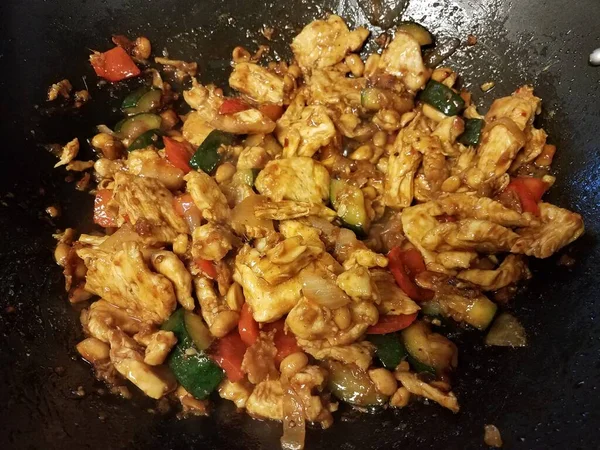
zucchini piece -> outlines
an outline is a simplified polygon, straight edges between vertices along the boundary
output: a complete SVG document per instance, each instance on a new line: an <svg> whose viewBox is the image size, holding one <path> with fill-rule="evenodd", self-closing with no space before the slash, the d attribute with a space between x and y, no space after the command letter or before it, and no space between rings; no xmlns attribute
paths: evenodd
<svg viewBox="0 0 600 450"><path fill-rule="evenodd" d="M257 176L261 169L238 169L231 180L237 185L244 184L254 188L255 181Z"/></svg>
<svg viewBox="0 0 600 450"><path fill-rule="evenodd" d="M211 175L222 160L218 150L223 145L231 145L234 141L234 136L235 135L218 130L213 130L204 140L190 160L190 166L196 170L201 170Z"/></svg>
<svg viewBox="0 0 600 450"><path fill-rule="evenodd" d="M388 101L383 90L378 88L366 88L361 91L361 104L365 109L373 111L377 111L385 107Z"/></svg>
<svg viewBox="0 0 600 450"><path fill-rule="evenodd" d="M336 211L343 222L343 226L352 230L360 238L366 237L370 224L370 220L366 212L364 195L360 189L342 180L333 179L330 185L330 198L331 204Z"/></svg>
<svg viewBox="0 0 600 450"><path fill-rule="evenodd" d="M153 129L147 131L143 133L139 136L131 143L127 149L128 152L143 149L151 145L153 145L157 149L164 149L164 143L162 139L163 134L161 130L157 129Z"/></svg>
<svg viewBox="0 0 600 450"><path fill-rule="evenodd" d="M445 337L437 333L432 333L428 323L421 321L417 321L401 332L404 345L410 357L408 362L419 372L427 372L433 374L444 371L449 368L455 366L456 358L456 348L454 344Z"/></svg>
<svg viewBox="0 0 600 450"><path fill-rule="evenodd" d="M149 112L157 110L161 105L162 91L159 89L144 86L130 93L123 101L121 107L122 111L129 115Z"/></svg>
<svg viewBox="0 0 600 450"><path fill-rule="evenodd" d="M421 101L427 103L447 116L455 116L464 108L465 104L464 100L455 92L450 88L434 80L429 80L424 90L420 94Z"/></svg>
<svg viewBox="0 0 600 450"><path fill-rule="evenodd" d="M166 361L168 365L181 385L196 398L203 399L209 396L218 386L224 376L223 371L210 359L206 355L203 350L196 346L195 339L203 345L207 342L199 334L196 320L185 316L193 314L181 308L174 312L171 316L162 326L163 330L172 331L179 340Z"/></svg>
<svg viewBox="0 0 600 450"><path fill-rule="evenodd" d="M438 300L444 315L449 316L459 322L464 322L480 330L485 330L492 321L497 310L497 305L486 297L482 296L471 298L467 298L456 296L441 296Z"/></svg>
<svg viewBox="0 0 600 450"><path fill-rule="evenodd" d="M356 406L364 407L382 405L387 401L388 397L378 392L368 374L354 365L349 365L334 361L327 361L324 366L329 370L328 387L331 393L341 400Z"/></svg>
<svg viewBox="0 0 600 450"><path fill-rule="evenodd" d="M215 338L210 332L208 328L204 323L201 317L189 311L184 311L184 321L185 327L196 348L203 351L209 348Z"/></svg>
<svg viewBox="0 0 600 450"><path fill-rule="evenodd" d="M127 138L134 141L139 136L147 131L161 128L162 122L161 117L155 114L147 113L142 113L140 114L136 114L122 120L115 125L115 132L118 133L121 138Z"/></svg>
<svg viewBox="0 0 600 450"><path fill-rule="evenodd" d="M464 131L458 138L459 142L466 146L475 146L479 144L481 137L482 131L485 125L485 121L481 119L464 119L465 125Z"/></svg>
<svg viewBox="0 0 600 450"><path fill-rule="evenodd" d="M404 346L398 333L388 333L390 334L372 335L368 335L367 339L376 346L376 353L384 368L391 370L394 370L403 360L407 358L408 354Z"/></svg>
<svg viewBox="0 0 600 450"><path fill-rule="evenodd" d="M403 22L398 26L397 31L401 31L406 33L410 35L418 42L420 46L427 46L433 44L433 36L424 26L412 21Z"/></svg>
<svg viewBox="0 0 600 450"><path fill-rule="evenodd" d="M485 344L493 346L525 347L527 344L525 329L514 316L508 313L501 313L496 319L485 339Z"/></svg>

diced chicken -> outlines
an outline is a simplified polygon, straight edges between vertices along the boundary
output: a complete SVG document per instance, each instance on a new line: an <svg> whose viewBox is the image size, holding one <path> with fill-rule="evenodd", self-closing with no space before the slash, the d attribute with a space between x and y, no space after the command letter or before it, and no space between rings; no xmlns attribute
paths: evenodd
<svg viewBox="0 0 600 450"><path fill-rule="evenodd" d="M417 375L409 372L397 372L396 375L399 380L406 389L412 394L424 397L434 401L455 413L459 411L459 405L456 396L451 392L445 393L435 387L420 380Z"/></svg>
<svg viewBox="0 0 600 450"><path fill-rule="evenodd" d="M320 234L318 230L297 220L284 220L279 223L279 232L287 239L298 236L302 238L304 242L308 245L319 247L324 250L326 248L320 238Z"/></svg>
<svg viewBox="0 0 600 450"><path fill-rule="evenodd" d="M415 92L424 87L430 74L430 70L425 66L422 57L420 45L414 38L407 33L403 32L397 32L394 38L382 53L378 64L378 68L386 73L400 78L408 90Z"/></svg>
<svg viewBox="0 0 600 450"><path fill-rule="evenodd" d="M425 248L422 243L424 236L439 225L438 221L435 217L443 214L443 211L437 202L429 202L405 208L402 212L401 219L404 233L407 238L420 252L424 259L428 269L440 272L446 272L445 268L437 262L435 253Z"/></svg>
<svg viewBox="0 0 600 450"><path fill-rule="evenodd" d="M110 348L108 344L94 337L89 337L78 343L76 347L79 354L87 361L93 365L96 365L107 361L111 358L109 356Z"/></svg>
<svg viewBox="0 0 600 450"><path fill-rule="evenodd" d="M177 342L177 339L172 331L159 330L151 334L145 350L144 361L147 364L151 366L155 366L163 364L170 352Z"/></svg>
<svg viewBox="0 0 600 450"><path fill-rule="evenodd" d="M202 211L202 215L206 220L223 223L227 223L232 215L226 198L213 178L201 171L191 171L183 178L186 182L186 190L192 197L196 206Z"/></svg>
<svg viewBox="0 0 600 450"><path fill-rule="evenodd" d="M518 238L518 235L511 230L495 223L488 221L476 219L464 219L459 221L440 224L423 235L421 243L425 249L432 251L471 250L475 250L479 252L490 253L509 251Z"/></svg>
<svg viewBox="0 0 600 450"><path fill-rule="evenodd" d="M306 352L318 360L325 360L330 359L339 361L345 364L354 364L365 371L370 367L375 348L370 342L366 341L355 343L349 345L331 346L324 341L317 342L300 340L299 343Z"/></svg>
<svg viewBox="0 0 600 450"><path fill-rule="evenodd" d="M494 123L491 128L483 133L479 147L477 152L479 157L477 164L477 168L481 171L485 180L497 178L505 174L510 167L516 155L525 143L525 138L523 134L510 119L505 118Z"/></svg>
<svg viewBox="0 0 600 450"><path fill-rule="evenodd" d="M231 114L220 114L219 109L224 100L222 94L217 94L214 86L203 87L193 79L193 85L191 89L183 92L184 98L188 105L197 110L197 119L203 122L212 128L236 134L262 134L271 133L275 127L275 123L257 109L252 108L239 112Z"/></svg>
<svg viewBox="0 0 600 450"><path fill-rule="evenodd" d="M69 164L70 162L74 160L78 153L80 147L79 142L77 138L76 138L64 145L62 148L59 162L54 165L54 168Z"/></svg>
<svg viewBox="0 0 600 450"><path fill-rule="evenodd" d="M305 106L306 102L305 98L302 94L298 94L285 112L277 122L275 133L278 140L283 147L283 157L302 156L311 157L322 147L326 146L335 138L336 134L335 126L327 113L327 109L323 106L318 105L310 106Z"/></svg>
<svg viewBox="0 0 600 450"><path fill-rule="evenodd" d="M241 62L234 65L234 69L229 78L229 85L234 89L246 95L258 103L269 103L282 105L284 100L284 85L283 78L254 63L245 62Z"/></svg>
<svg viewBox="0 0 600 450"><path fill-rule="evenodd" d="M182 134L185 139L196 147L202 144L206 138L214 129L213 127L209 126L203 118L202 114L196 111L191 111L186 117L182 127Z"/></svg>
<svg viewBox="0 0 600 450"><path fill-rule="evenodd" d="M202 276L194 277L194 284L202 316L209 327L210 333L219 338L228 334L233 328L237 326L239 319L239 312L230 309L225 299L216 293L213 284L211 280Z"/></svg>
<svg viewBox="0 0 600 450"><path fill-rule="evenodd" d="M257 340L246 351L244 355L241 368L247 374L249 382L256 384L268 379L277 379L279 376L279 372L276 367L275 362L275 358L277 354L277 349L273 341L273 336L266 333L262 332Z"/></svg>
<svg viewBox="0 0 600 450"><path fill-rule="evenodd" d="M368 327L377 323L379 316L376 306L369 302L352 303L348 305L352 318L350 326L342 330L337 327L331 310L302 297L289 313L286 319L286 324L298 338L308 340L326 340L332 345L346 345L355 341L364 334Z"/></svg>
<svg viewBox="0 0 600 450"><path fill-rule="evenodd" d="M131 242L125 242L121 250L111 253L99 249L89 248L81 248L76 252L84 261L87 268L86 290L100 296L107 301L125 310L128 314L145 322L159 324L165 321L176 307L176 298L173 286L169 280L162 275L151 272L145 264L139 243Z"/></svg>
<svg viewBox="0 0 600 450"><path fill-rule="evenodd" d="M218 390L220 397L234 402L237 408L245 408L247 401L250 396L252 392L252 387L248 385L248 383L244 381L238 382L232 382L227 379L225 379L219 386Z"/></svg>
<svg viewBox="0 0 600 450"><path fill-rule="evenodd" d="M472 262L477 259L478 256L477 252L471 251L447 251L436 254L436 261L440 264L445 268L449 270L458 269L466 269L470 267Z"/></svg>
<svg viewBox="0 0 600 450"><path fill-rule="evenodd" d="M313 365L308 365L293 375L289 381L289 386L297 398L302 403L305 421L314 422L320 422L324 427L330 425L333 421L331 413L321 398L317 395L324 387L326 379L327 371L319 366Z"/></svg>
<svg viewBox="0 0 600 450"><path fill-rule="evenodd" d="M272 158L264 148L257 146L253 147L245 147L240 153L236 167L238 171L248 169L263 169L266 165Z"/></svg>
<svg viewBox="0 0 600 450"><path fill-rule="evenodd" d="M447 166L446 160L440 140L433 136L427 139L427 147L423 154L422 166L424 179L427 185L427 189L430 193L439 191L442 184L449 176L449 170Z"/></svg>
<svg viewBox="0 0 600 450"><path fill-rule="evenodd" d="M409 206L412 202L414 194L414 176L422 160L422 154L411 145L411 136L401 130L396 139L394 144L394 148L388 159L388 167L385 179L384 190L384 201L386 206L394 208L404 208Z"/></svg>
<svg viewBox="0 0 600 450"><path fill-rule="evenodd" d="M539 205L542 224L538 226L534 226L517 230L518 238L510 250L513 253L521 253L539 258L547 258L563 247L569 244L581 236L584 231L584 225L582 217L578 214L542 201Z"/></svg>
<svg viewBox="0 0 600 450"><path fill-rule="evenodd" d="M414 301L407 296L397 284L393 276L389 271L379 270L375 270L371 272L371 277L377 289L379 297L378 310L381 315L398 315L402 314L406 315L416 313L420 308Z"/></svg>
<svg viewBox="0 0 600 450"><path fill-rule="evenodd" d="M537 158L541 153L546 143L547 135L543 129L538 129L531 127L527 135L527 140L522 150L518 153L511 166L509 171L513 172L523 165L531 162Z"/></svg>
<svg viewBox="0 0 600 450"><path fill-rule="evenodd" d="M308 89L311 104L322 105L336 110L340 113L350 112L358 110L361 106L361 92L367 85L366 78L350 78L340 71L332 70L314 70L310 78L307 82Z"/></svg>
<svg viewBox="0 0 600 450"><path fill-rule="evenodd" d="M308 157L293 157L270 161L257 177L255 183L256 189L262 194L277 202L283 200L290 200L320 204L328 198L330 178L327 169L318 162Z"/></svg>
<svg viewBox="0 0 600 450"><path fill-rule="evenodd" d="M456 140L464 131L465 124L463 119L457 116L450 116L452 117L447 117L438 123L435 129L432 133L432 136L438 137L442 143L453 145ZM447 151L448 147L444 146L447 155L451 155L454 156L454 150Z"/></svg>
<svg viewBox="0 0 600 450"><path fill-rule="evenodd" d="M516 91L510 96L500 98L495 100L489 110L485 117L486 122L492 122L501 118L507 118L513 121L518 127L522 131L533 122L535 115L539 113L541 103L541 99L533 95L533 88L529 86L523 86Z"/></svg>
<svg viewBox="0 0 600 450"><path fill-rule="evenodd" d="M170 280L174 287L178 302L187 310L193 310L195 305L192 295L192 277L179 257L172 252L168 251L157 251L151 255L151 262L154 269L159 273L163 275Z"/></svg>
<svg viewBox="0 0 600 450"><path fill-rule="evenodd" d="M279 380L265 380L256 386L249 397L246 402L246 409L249 414L254 417L270 419L279 421L283 419L283 390Z"/></svg>
<svg viewBox="0 0 600 450"><path fill-rule="evenodd" d="M85 333L105 343L109 343L111 330L115 329L119 329L131 335L139 333L143 326L141 322L128 315L124 310L117 307L104 300L99 300L90 304L90 308L82 311L81 320Z"/></svg>
<svg viewBox="0 0 600 450"><path fill-rule="evenodd" d="M280 201L266 201L256 205L254 209L257 218L262 219L269 219L281 221L285 220L303 218L301 217L313 216L323 218L331 222L337 217L337 213L333 210L321 204L316 204L305 202L301 202L289 200L284 200Z"/></svg>
<svg viewBox="0 0 600 450"><path fill-rule="evenodd" d="M348 53L360 49L369 34L368 30L362 27L350 32L343 19L335 15L331 15L325 20L317 20L310 23L293 39L291 46L295 57L301 67L305 70L332 66L342 61Z"/></svg>
<svg viewBox="0 0 600 450"><path fill-rule="evenodd" d="M378 293L369 273L369 270L361 266L356 266L338 275L336 282L339 287L349 296L356 301L367 301L365 300L375 301L379 301Z"/></svg>
<svg viewBox="0 0 600 450"><path fill-rule="evenodd" d="M113 193L113 197L118 205L118 226L123 225L126 221L133 225L140 235L150 237L157 242L172 242L180 233L187 233L188 227L182 218L176 214L173 205L173 196L169 190L156 179L150 178L138 177L124 173L118 171L115 175L115 181Z"/></svg>
<svg viewBox="0 0 600 450"><path fill-rule="evenodd" d="M229 251L233 248L233 243L234 237L231 232L222 226L210 223L197 227L193 230L192 257L213 261L218 261L224 258Z"/></svg>
<svg viewBox="0 0 600 450"><path fill-rule="evenodd" d="M457 278L461 279L480 286L484 291L493 291L497 290L524 279L528 279L531 275L524 258L516 255L508 255L497 269L492 270L476 269L465 270L458 273Z"/></svg>
<svg viewBox="0 0 600 450"><path fill-rule="evenodd" d="M183 188L183 178L184 174L182 170L173 166L164 159L153 149L142 149L129 153L125 164L127 172L133 175L157 179L161 183L170 190L174 191Z"/></svg>
<svg viewBox="0 0 600 450"><path fill-rule="evenodd" d="M348 253L343 261L343 266L345 270L349 270L354 267L358 266L368 268L368 269L380 267L387 267L388 263L388 259L383 255L374 252L368 248L359 246L359 247L353 249Z"/></svg>
<svg viewBox="0 0 600 450"><path fill-rule="evenodd" d="M110 353L110 359L117 371L143 391L148 396L157 400L177 387L177 383L173 375L166 368L160 367L152 367L143 362L142 350L136 342L120 330L114 330L111 334L110 344L111 348Z"/></svg>

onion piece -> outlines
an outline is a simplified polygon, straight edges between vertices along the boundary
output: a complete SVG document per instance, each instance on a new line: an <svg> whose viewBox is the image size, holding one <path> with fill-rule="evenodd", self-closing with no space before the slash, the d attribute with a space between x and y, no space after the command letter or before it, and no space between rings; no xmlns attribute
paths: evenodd
<svg viewBox="0 0 600 450"><path fill-rule="evenodd" d="M302 289L303 295L310 300L320 305L333 310L346 305L350 302L350 297L330 279L326 279L314 273L304 272L301 276L303 286Z"/></svg>
<svg viewBox="0 0 600 450"><path fill-rule="evenodd" d="M503 313L497 317L492 326L485 339L485 345L498 346L523 347L527 345L526 333L523 327L515 317L508 313Z"/></svg>
<svg viewBox="0 0 600 450"><path fill-rule="evenodd" d="M130 224L126 223L121 227L113 234L109 237L101 244L99 246L100 249L110 252L121 250L125 242L143 242L142 237L134 231L133 227Z"/></svg>
<svg viewBox="0 0 600 450"><path fill-rule="evenodd" d="M281 380L283 391L283 434L281 438L281 446L283 450L302 450L304 447L306 431L305 427L304 408L302 403L294 389L289 383L286 377L282 375Z"/></svg>
<svg viewBox="0 0 600 450"><path fill-rule="evenodd" d="M232 221L231 219L232 227L237 231L243 233L246 226L252 228L259 228L274 232L273 221L269 219L261 219L255 216L255 207L265 201L265 197L258 195L251 195L236 205L232 212Z"/></svg>

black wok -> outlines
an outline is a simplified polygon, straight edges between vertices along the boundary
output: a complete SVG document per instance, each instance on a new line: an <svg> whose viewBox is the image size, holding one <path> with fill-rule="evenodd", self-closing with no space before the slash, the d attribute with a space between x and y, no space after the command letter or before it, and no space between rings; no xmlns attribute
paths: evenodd
<svg viewBox="0 0 600 450"><path fill-rule="evenodd" d="M51 169L56 160L40 144L68 141L77 135L83 143L98 122L116 121L118 114L111 109L128 89L99 89L86 59L90 48L107 49L111 33L148 36L158 50L167 47L171 55L199 61L203 80L225 81L231 49L238 44L265 43L257 31L263 24L278 25L276 51L285 56L287 47L282 43L307 22L331 9L351 20L361 16L349 0L318 3L308 0L289 0L285 2L190 0L98 0L3 0L0 4L0 105L1 109L0 204L0 449L110 448L278 448L281 425L253 420L221 402L210 417L179 421L170 413L158 413L155 404L144 399L123 400L105 393L102 384L95 382L87 365L75 356L74 345L81 338L78 316L65 299L61 274L52 257L54 230L75 223L82 230L89 228L91 209L90 197L64 182L65 172ZM558 179L548 199L583 213L588 233L565 252L577 259L572 269L557 265L558 257L533 264L534 278L515 300L513 309L528 330L529 346L523 349L482 348L480 334L463 334L457 338L461 354L456 389L462 409L456 416L435 405L416 404L403 410L364 415L345 409L337 415L333 428L308 432L307 448L370 448L455 449L483 448L483 424L492 423L500 428L507 449L598 448L600 367L599 264L600 147L597 138L600 127L600 70L587 65L587 54L600 45L598 30L600 3L596 0L499 1L455 0L434 2L413 0L405 14L443 35L464 38L471 32L480 39L476 47L463 47L447 62L457 68L483 106L494 96L506 95L524 82L532 83L545 102L541 122L559 149L555 163ZM53 110L44 100L47 86L67 76L79 90L87 83L94 100L80 111ZM61 205L62 216L51 221L43 211L51 204ZM497 82L493 92L484 95L477 86L488 79Z"/></svg>

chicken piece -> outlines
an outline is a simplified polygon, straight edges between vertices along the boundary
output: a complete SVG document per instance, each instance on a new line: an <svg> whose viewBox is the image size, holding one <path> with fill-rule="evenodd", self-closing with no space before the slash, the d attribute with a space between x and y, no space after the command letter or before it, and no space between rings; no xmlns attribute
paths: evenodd
<svg viewBox="0 0 600 450"><path fill-rule="evenodd" d="M79 142L77 138L75 138L62 147L60 158L59 162L54 165L54 168L69 164L70 162L74 160L78 153L80 147Z"/></svg>
<svg viewBox="0 0 600 450"><path fill-rule="evenodd" d="M112 160L105 158L100 158L95 162L94 167L96 174L99 179L114 179L115 174L120 171L126 171L126 166L124 161L119 159L117 160Z"/></svg>
<svg viewBox="0 0 600 450"><path fill-rule="evenodd" d="M459 405L456 396L451 392L445 393L435 387L420 380L417 375L409 372L396 372L396 376L405 388L412 394L424 397L434 401L455 413L459 411Z"/></svg>
<svg viewBox="0 0 600 450"><path fill-rule="evenodd" d="M249 382L256 384L268 379L277 379L279 376L279 372L276 367L275 362L275 358L277 354L277 349L273 341L273 335L261 332L257 340L246 351L244 355L241 368L247 374Z"/></svg>
<svg viewBox="0 0 600 450"><path fill-rule="evenodd" d="M279 232L287 239L289 239L298 236L302 238L307 245L318 247L324 250L325 248L324 244L321 240L319 231L315 228L296 220L284 220L279 223Z"/></svg>
<svg viewBox="0 0 600 450"><path fill-rule="evenodd" d="M541 99L533 95L533 88L529 86L523 86L509 96L496 99L493 103L485 117L486 122L490 123L501 118L507 118L513 121L518 127L522 131L533 122L535 115L540 113Z"/></svg>
<svg viewBox="0 0 600 450"><path fill-rule="evenodd" d="M138 177L124 173L119 172L115 174L115 181L113 193L113 197L118 205L118 225L122 226L126 221L133 225L139 235L151 237L153 241L162 242L172 242L180 233L187 233L188 228L184 220L176 214L173 205L173 196L169 190L156 179L150 178Z"/></svg>
<svg viewBox="0 0 600 450"><path fill-rule="evenodd" d="M342 330L336 325L332 311L329 309L302 297L289 313L286 319L286 324L298 338L308 340L326 340L331 345L346 345L354 342L365 333L368 327L377 323L379 316L376 306L371 302L350 303L348 307L351 313L351 325Z"/></svg>
<svg viewBox="0 0 600 450"><path fill-rule="evenodd" d="M176 307L176 298L173 286L169 280L162 275L151 272L145 264L140 246L134 242L125 242L121 250L111 253L99 249L83 248L77 250L77 254L83 259L88 270L86 280L86 290L100 296L105 300L123 309L130 315L144 322L156 324L160 324L166 320Z"/></svg>
<svg viewBox="0 0 600 450"><path fill-rule="evenodd" d="M283 220L296 219L309 216L314 216L323 218L331 222L337 217L337 213L333 210L321 204L314 204L306 202L302 202L286 200L280 201L265 201L255 206L254 211L257 218L262 219L269 219L283 221Z"/></svg>
<svg viewBox="0 0 600 450"><path fill-rule="evenodd" d="M419 43L410 35L404 32L397 32L392 40L382 53L378 63L378 68L382 71L386 73L400 78L408 90L416 92L425 86L431 71L424 64Z"/></svg>
<svg viewBox="0 0 600 450"><path fill-rule="evenodd" d="M241 152L238 159L237 166L237 170L254 169L263 169L271 159L271 157L264 148L256 146L252 147L245 147Z"/></svg>
<svg viewBox="0 0 600 450"><path fill-rule="evenodd" d="M518 238L510 250L513 253L519 253L540 258L547 258L565 246L573 242L583 234L584 230L584 224L582 218L579 214L570 211L545 202L539 202L541 225L517 230Z"/></svg>
<svg viewBox="0 0 600 450"><path fill-rule="evenodd" d="M366 248L357 247L350 251L342 262L345 270L349 270L355 267L364 267L368 269L382 267L380 268L387 267L388 263L388 259L383 255L376 253L371 250Z"/></svg>
<svg viewBox="0 0 600 450"><path fill-rule="evenodd" d="M437 204L441 209L443 214L459 218L470 218L490 221L506 227L527 227L538 222L535 217L528 213L522 214L512 209L506 207L499 202L486 197L478 197L474 195L463 193L451 194L438 200Z"/></svg>
<svg viewBox="0 0 600 450"><path fill-rule="evenodd" d="M471 265L472 262L478 258L477 252L469 251L447 251L436 254L436 261L451 272L454 269L468 269Z"/></svg>
<svg viewBox="0 0 600 450"><path fill-rule="evenodd" d="M92 303L88 309L82 311L80 319L85 333L105 343L110 343L110 332L114 329L119 329L128 334L136 334L142 329L143 325L140 321L130 316L123 310L102 299Z"/></svg>
<svg viewBox="0 0 600 450"><path fill-rule="evenodd" d="M207 220L222 223L226 223L230 220L231 212L224 194L222 193L214 179L207 174L201 171L191 171L183 178L186 182L186 190L192 197L195 204L202 212L202 216Z"/></svg>
<svg viewBox="0 0 600 450"><path fill-rule="evenodd" d="M336 132L334 124L328 115L325 107L317 105L313 106L306 106L306 99L302 94L298 94L282 116L277 122L275 133L276 137L283 147L283 156L287 158L295 156L311 157L321 148L330 144L336 136Z"/></svg>
<svg viewBox="0 0 600 450"><path fill-rule="evenodd" d="M129 153L125 165L127 172L133 175L144 177L153 178L157 180L170 190L174 191L182 188L184 183L183 178L184 174L182 170L169 163L164 159L153 149L141 149Z"/></svg>
<svg viewBox="0 0 600 450"><path fill-rule="evenodd" d="M361 102L361 91L367 87L366 78L349 78L343 73L336 70L314 70L310 78L307 82L310 104L318 105L322 105L335 110L340 114L354 112L362 107Z"/></svg>
<svg viewBox="0 0 600 450"><path fill-rule="evenodd" d="M248 385L248 383L244 381L236 382L232 382L225 378L221 383L218 388L219 395L220 397L234 402L237 408L245 408L248 399L252 392L252 387Z"/></svg>
<svg viewBox="0 0 600 450"><path fill-rule="evenodd" d="M441 223L423 235L421 243L424 248L431 251L472 250L485 253L494 253L498 252L509 251L518 238L517 234L511 230L495 223L488 221L476 219L465 219L455 222Z"/></svg>
<svg viewBox="0 0 600 450"><path fill-rule="evenodd" d="M151 366L157 366L163 364L174 346L178 342L173 332L169 331L160 330L151 334L150 338L145 350L144 363Z"/></svg>
<svg viewBox="0 0 600 450"><path fill-rule="evenodd" d="M283 390L279 380L265 380L258 384L254 389L246 402L246 410L252 417L269 419L283 421Z"/></svg>
<svg viewBox="0 0 600 450"><path fill-rule="evenodd" d="M371 365L373 355L375 352L375 346L368 341L363 341L348 345L332 346L328 345L326 341L312 341L298 340L299 344L305 352L309 354L318 360L327 360L329 359L339 361L345 364L353 364L366 371Z"/></svg>
<svg viewBox="0 0 600 450"><path fill-rule="evenodd" d="M282 105L284 100L284 85L283 78L254 63L245 62L241 62L234 65L234 68L229 78L229 85L234 89L248 96L254 101L258 103L269 103Z"/></svg>
<svg viewBox="0 0 600 450"><path fill-rule="evenodd" d="M307 25L293 40L291 46L293 53L301 68L306 71L332 66L343 61L347 54L361 48L369 33L367 29L360 27L351 32L341 18L336 15L331 15L325 20L316 20Z"/></svg>
<svg viewBox="0 0 600 450"><path fill-rule="evenodd" d="M57 99L59 95L65 99L70 99L70 94L73 88L71 83L68 79L64 79L60 81L51 85L49 89L48 88L47 99L49 101L53 101Z"/></svg>
<svg viewBox="0 0 600 450"><path fill-rule="evenodd" d="M228 334L231 330L237 326L239 319L239 312L230 309L225 299L216 293L212 281L204 276L196 276L193 280L202 316L209 327L210 332L216 337L220 338Z"/></svg>
<svg viewBox="0 0 600 450"><path fill-rule="evenodd" d="M275 123L257 109L252 108L239 112L231 114L219 114L219 110L224 100L223 95L216 92L216 88L212 85L205 87L200 84L194 79L192 79L192 88L183 92L183 97L187 104L197 111L188 116L189 121L192 114L196 115L198 120L202 121L211 128L216 129L235 134L264 134L271 133L275 128Z"/></svg>
<svg viewBox="0 0 600 450"><path fill-rule="evenodd" d="M492 270L476 269L465 270L458 273L457 278L461 279L480 286L484 291L494 291L515 283L523 279L527 279L531 277L527 264L524 258L516 255L508 255L497 269Z"/></svg>
<svg viewBox="0 0 600 450"><path fill-rule="evenodd" d="M193 310L195 306L192 294L192 277L179 257L172 252L168 251L158 251L153 253L150 259L154 270L163 275L173 284L178 302L183 307L188 310Z"/></svg>
<svg viewBox="0 0 600 450"><path fill-rule="evenodd" d="M371 277L377 289L380 300L377 307L381 315L405 315L412 314L420 310L420 307L411 299L407 296L397 284L393 276L389 271L379 270L372 270Z"/></svg>
<svg viewBox="0 0 600 450"><path fill-rule="evenodd" d="M196 111L194 111L189 113L186 117L182 127L182 133L184 138L194 146L197 147L201 145L209 134L215 129L210 126L203 120L203 115Z"/></svg>
<svg viewBox="0 0 600 450"><path fill-rule="evenodd" d="M414 194L414 187L413 182L415 174L422 160L422 154L412 146L411 142L413 134L409 134L401 129L394 143L394 148L388 159L388 168L385 179L384 188L384 201L386 206L394 208L407 208L412 202Z"/></svg>
<svg viewBox="0 0 600 450"><path fill-rule="evenodd" d="M457 116L450 116L452 117L447 117L438 123L431 135L438 137L441 142L447 144L451 145L455 143L457 138L464 132L465 124L463 119ZM447 156L456 156L456 152L450 147L450 152L447 152L448 147L444 147Z"/></svg>
<svg viewBox="0 0 600 450"><path fill-rule="evenodd" d="M177 387L177 383L172 373L163 367L152 367L143 362L142 349L135 341L120 330L113 330L110 339L110 359L117 371L143 391L148 396L157 400Z"/></svg>
<svg viewBox="0 0 600 450"><path fill-rule="evenodd" d="M106 362L110 360L110 348L108 344L94 337L89 337L78 343L76 348L81 357L90 363L95 366Z"/></svg>
<svg viewBox="0 0 600 450"><path fill-rule="evenodd" d="M222 226L210 223L194 228L193 236L193 240L191 252L193 257L213 261L219 261L224 258L229 251L233 248L234 237L231 232Z"/></svg>
<svg viewBox="0 0 600 450"><path fill-rule="evenodd" d="M282 241L270 248L262 255L252 252L248 254L248 261L251 257L253 261L251 265L253 271L259 276L266 280L269 284L274 285L284 282L295 276L303 269L320 256L323 251L321 247L307 245L299 235Z"/></svg>
<svg viewBox="0 0 600 450"><path fill-rule="evenodd" d="M336 284L349 296L355 301L364 301L368 300L377 302L379 300L378 293L369 273L369 270L361 266L356 266L343 272L337 277Z"/></svg>
<svg viewBox="0 0 600 450"><path fill-rule="evenodd" d="M332 423L333 419L329 410L321 398L317 394L322 391L325 385L327 373L325 369L315 365L309 365L294 374L289 381L289 386L297 398L303 404L304 419L312 423L318 422L325 426Z"/></svg>
<svg viewBox="0 0 600 450"><path fill-rule="evenodd" d="M477 151L479 158L476 166L482 173L485 180L497 178L505 174L510 167L516 155L525 143L525 135L517 128L512 120L504 118L494 123L488 130L483 132L480 145Z"/></svg>
<svg viewBox="0 0 600 450"><path fill-rule="evenodd" d="M522 150L518 153L510 167L510 172L515 172L523 165L531 162L537 158L541 153L546 143L547 135L544 130L531 127L528 131L527 136L527 140Z"/></svg>
<svg viewBox="0 0 600 450"><path fill-rule="evenodd" d="M442 265L437 262L435 253L425 248L422 243L423 238L429 232L439 226L439 222L435 217L443 214L443 211L437 202L433 201L405 208L402 212L401 219L404 233L407 238L419 251L423 257L428 269L444 273L447 271Z"/></svg>
<svg viewBox="0 0 600 450"><path fill-rule="evenodd" d="M426 182L430 196L431 194L439 191L443 182L449 177L449 170L447 166L446 159L439 139L432 137L426 140L428 142L426 151L423 154L422 166L424 179Z"/></svg>

